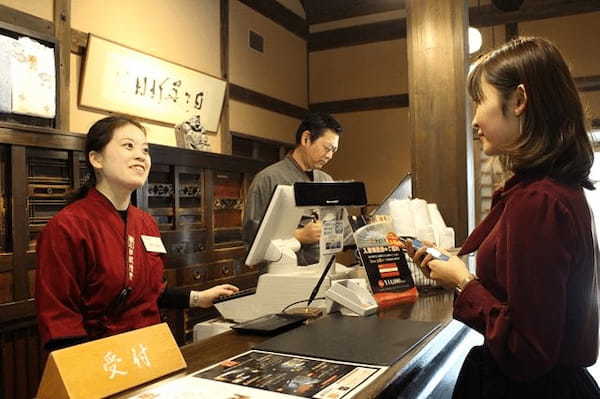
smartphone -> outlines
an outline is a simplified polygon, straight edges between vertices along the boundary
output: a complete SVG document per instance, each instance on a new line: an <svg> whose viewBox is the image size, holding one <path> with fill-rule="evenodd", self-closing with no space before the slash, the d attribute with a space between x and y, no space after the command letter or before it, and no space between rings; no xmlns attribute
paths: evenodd
<svg viewBox="0 0 600 399"><path fill-rule="evenodd" d="M429 255L431 255L434 259L444 261L448 261L450 258L446 255L442 253L437 249L436 248L428 247L426 251ZM399 238L402 242L407 243L408 240L411 240L412 244L412 245L415 249L419 249L424 246L422 242L419 240L414 238L406 237L401 237Z"/></svg>

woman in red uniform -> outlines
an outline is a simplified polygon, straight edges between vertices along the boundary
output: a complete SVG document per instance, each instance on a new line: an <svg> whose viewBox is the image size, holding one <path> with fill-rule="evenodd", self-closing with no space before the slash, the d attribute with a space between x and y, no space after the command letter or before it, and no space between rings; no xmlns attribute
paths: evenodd
<svg viewBox="0 0 600 399"><path fill-rule="evenodd" d="M38 269L36 280L36 297L40 334L46 349L52 350L94 339L160 323L159 306L183 308L190 306L210 307L215 298L236 292L237 288L228 284L216 286L204 291L165 289L163 283L163 262L162 255L165 251L157 226L151 216L130 204L131 193L144 184L149 174L151 163L144 126L135 121L124 117L113 116L97 121L87 134L85 150L90 177L87 183L75 194L72 202L52 218L37 240Z"/></svg>
<svg viewBox="0 0 600 399"><path fill-rule="evenodd" d="M518 38L481 57L469 76L469 92L474 102L475 112L472 124L487 155L498 156L511 176L494 195L490 213L471 234L463 245L459 256L477 251L477 275L472 275L457 256L447 261L433 260L421 248L413 258L438 281L459 288L454 305L454 317L484 335L484 345L471 350L464 362L454 392L454 398L599 398L600 390L585 368L595 363L598 352L598 321L597 270L594 264L594 244L591 214L582 188L594 189L588 177L593 160L592 147L585 127L583 107L567 65L555 45L541 38Z"/></svg>

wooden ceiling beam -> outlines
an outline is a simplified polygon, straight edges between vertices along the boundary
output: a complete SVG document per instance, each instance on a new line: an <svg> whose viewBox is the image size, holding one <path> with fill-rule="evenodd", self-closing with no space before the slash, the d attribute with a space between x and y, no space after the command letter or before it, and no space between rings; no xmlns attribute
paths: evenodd
<svg viewBox="0 0 600 399"><path fill-rule="evenodd" d="M52 22L24 12L15 9L4 5L0 5L0 21L8 23L17 26L29 29L36 32L51 36L54 34L54 23Z"/></svg>
<svg viewBox="0 0 600 399"><path fill-rule="evenodd" d="M502 12L492 5L488 5L477 7L471 7L469 10L469 25L476 27L480 27L500 25L536 20L574 15L579 14L600 11L600 0L547 0L543 2L537 1L524 3L519 10L512 12Z"/></svg>
<svg viewBox="0 0 600 399"><path fill-rule="evenodd" d="M339 113L363 111L409 107L409 100L407 92L402 94L382 96L377 97L361 98L315 103L310 104L309 109L313 112L321 112L334 114Z"/></svg>
<svg viewBox="0 0 600 399"><path fill-rule="evenodd" d="M470 7L469 12L470 25L478 27L498 25L514 24L528 21L600 11L600 0L547 0L543 2L537 1L525 3L518 12L503 12L490 5L478 7ZM309 51L316 51L340 47L350 46L380 41L406 38L406 18L390 20L369 24L317 32L309 34L308 43Z"/></svg>
<svg viewBox="0 0 600 399"><path fill-rule="evenodd" d="M600 75L594 75L596 76L578 77L574 78L575 83L579 91L584 92L592 91L596 91L600 90Z"/></svg>
<svg viewBox="0 0 600 399"><path fill-rule="evenodd" d="M478 7L470 7L469 16L472 26L486 26L499 25L541 19L572 15L589 12L600 11L600 0L527 0L516 12L503 12L491 4ZM377 13L405 9L405 0L354 0L350 2L346 0L303 0L309 25L328 22Z"/></svg>
<svg viewBox="0 0 600 399"><path fill-rule="evenodd" d="M405 0L325 0L304 0L305 8L309 25L329 22L337 20L367 15L376 13L400 10L405 8Z"/></svg>
<svg viewBox="0 0 600 399"><path fill-rule="evenodd" d="M249 7L295 34L301 38L306 40L308 35L308 24L304 19L293 12L276 1L270 0L238 0L243 4Z"/></svg>
<svg viewBox="0 0 600 399"><path fill-rule="evenodd" d="M71 28L71 52L78 55L83 56L85 53L87 46L89 37L88 33L77 30L78 29Z"/></svg>
<svg viewBox="0 0 600 399"><path fill-rule="evenodd" d="M406 38L406 19L402 18L374 23L320 32L312 33L309 35L308 46L308 51L316 51L334 48L364 44L382 41Z"/></svg>
<svg viewBox="0 0 600 399"><path fill-rule="evenodd" d="M305 117L308 112L308 109L287 102L252 90L232 83L229 83L228 87L230 99L248 104L279 113L301 120Z"/></svg>

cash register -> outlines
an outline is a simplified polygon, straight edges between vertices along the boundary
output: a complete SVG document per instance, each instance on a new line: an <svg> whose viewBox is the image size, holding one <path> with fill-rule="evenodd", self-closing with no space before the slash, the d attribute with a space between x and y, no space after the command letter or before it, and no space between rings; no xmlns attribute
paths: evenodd
<svg viewBox="0 0 600 399"><path fill-rule="evenodd" d="M342 182L302 183L291 185L278 185L274 191L245 260L246 265L256 265L267 261L266 273L260 275L255 291L245 291L234 297L216 302L215 306L225 319L240 322L251 320L270 314L279 313L290 304L308 299L313 289L319 280L332 253L340 251L344 245L343 222L340 216L342 207L366 205L366 194L364 184L360 182ZM315 209L319 210L320 218L324 225L320 246L320 260L319 264L298 267L295 251L299 250L300 244L293 235L300 219L305 215L310 215ZM331 280L345 278L351 270L342 265L335 264L323 282L317 296L323 296L329 287Z"/></svg>

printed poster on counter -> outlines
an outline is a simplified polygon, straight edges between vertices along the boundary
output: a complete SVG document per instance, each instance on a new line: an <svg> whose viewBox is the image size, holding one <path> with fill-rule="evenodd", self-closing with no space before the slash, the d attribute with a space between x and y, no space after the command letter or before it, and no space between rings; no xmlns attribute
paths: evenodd
<svg viewBox="0 0 600 399"><path fill-rule="evenodd" d="M365 365L288 355L252 350L209 367L192 375L170 381L164 385L137 395L132 399L160 399L165 398L186 399L196 398L225 399L284 398L296 397L322 399L350 399L386 370L386 367Z"/></svg>

